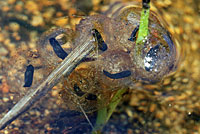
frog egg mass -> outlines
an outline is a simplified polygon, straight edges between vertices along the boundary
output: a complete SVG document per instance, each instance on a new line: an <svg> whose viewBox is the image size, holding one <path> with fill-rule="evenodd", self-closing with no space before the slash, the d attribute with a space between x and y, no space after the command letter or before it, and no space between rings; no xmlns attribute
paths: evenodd
<svg viewBox="0 0 200 134"><path fill-rule="evenodd" d="M178 54L177 55L176 44L174 44L173 39L154 13L151 13L149 19L149 34L143 41L144 45L138 48L136 46L136 41L138 34L141 8L129 7L123 9L113 16L111 18L104 15L95 15L89 16L81 20L79 24L76 27L76 31L65 28L56 28L45 33L40 40L40 52L45 64L50 64L49 66L57 66L61 61L60 59L68 58L67 55L78 46L85 43L88 38L93 38L95 48L90 54L86 56L70 75L64 81L63 89L60 96L69 104L70 101L75 102L78 100L82 106L87 112L96 110L98 108L102 105L97 103L97 99L104 99L107 103L103 105L108 104L113 93L119 89L132 89L135 82L151 83L150 84L161 81L166 76L167 76L177 68ZM69 37L70 30L72 34L72 42L63 42L60 44L56 39L60 34L64 34ZM77 97L69 97L71 92ZM76 108L71 108L77 110Z"/></svg>

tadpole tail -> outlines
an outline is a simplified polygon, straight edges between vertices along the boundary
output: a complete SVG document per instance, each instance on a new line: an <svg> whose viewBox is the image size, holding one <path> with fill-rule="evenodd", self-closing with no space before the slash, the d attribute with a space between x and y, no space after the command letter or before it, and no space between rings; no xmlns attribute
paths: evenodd
<svg viewBox="0 0 200 134"><path fill-rule="evenodd" d="M86 39L70 53L67 58L64 59L61 64L59 64L57 68L51 72L51 73L36 89L34 88L30 89L30 90L14 107L8 112L6 114L0 121L0 130L3 129L9 124L13 121L23 113L27 111L32 105L51 90L53 86L57 84L59 81L59 80L63 75L68 76L81 61L84 57L88 55L94 48L93 42L95 41L94 38L86 38ZM88 37L93 37L89 35L88 35Z"/></svg>

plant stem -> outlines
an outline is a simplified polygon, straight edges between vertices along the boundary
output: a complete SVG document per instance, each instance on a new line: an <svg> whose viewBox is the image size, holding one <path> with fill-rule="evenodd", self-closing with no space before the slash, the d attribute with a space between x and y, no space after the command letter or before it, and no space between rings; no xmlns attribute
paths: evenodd
<svg viewBox="0 0 200 134"><path fill-rule="evenodd" d="M97 132L99 134L100 134L103 127L107 122L110 118L115 109L120 101L121 101L122 97L122 95L128 90L126 89L119 89L115 94L110 103L107 107L104 107L98 110L97 118L95 126L95 131L94 129L92 133L95 134ZM143 6L141 14L140 23L138 34L138 36L136 42L136 49L135 49L138 54L140 53L140 51L144 44L144 42L143 42L148 35L148 26L149 22L150 4L150 0L143 0Z"/></svg>
<svg viewBox="0 0 200 134"><path fill-rule="evenodd" d="M128 90L126 89L121 89L117 91L113 97L111 101L107 107L104 107L98 110L96 123L95 126L95 130L93 130L93 133L94 134L94 132L101 133L101 129L102 130L104 126L110 118L115 109L121 100L122 99L122 95Z"/></svg>
<svg viewBox="0 0 200 134"><path fill-rule="evenodd" d="M148 27L149 21L150 5L150 0L143 0L143 6L140 19L140 24L139 28L138 35L136 42L136 44L137 46L145 44L143 42L148 34Z"/></svg>

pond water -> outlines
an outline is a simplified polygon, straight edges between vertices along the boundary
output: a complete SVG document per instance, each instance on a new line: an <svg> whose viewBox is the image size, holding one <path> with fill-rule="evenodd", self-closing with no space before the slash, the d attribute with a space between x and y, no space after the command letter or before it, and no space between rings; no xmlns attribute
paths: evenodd
<svg viewBox="0 0 200 134"><path fill-rule="evenodd" d="M137 83L134 89L124 95L124 99L120 104L103 130L103 133L119 133L138 134L143 133L150 134L189 134L191 133L196 134L200 133L200 44L200 2L197 0L185 0L181 1L169 0L155 0L150 7L166 21L168 30L174 38L178 40L182 50L181 59L177 71L173 75L166 78L160 83L153 85ZM33 83L34 87L38 86L38 81L42 81L58 64L60 60L52 58L52 55L48 55L48 52L39 47L40 53L38 55L38 40L44 32L53 27L61 27L70 28L75 30L75 24L78 24L81 19L93 14L108 11L107 13L114 11L110 7L120 5L116 0L76 0L72 1L64 0L27 0L8 0L6 1L0 1L0 66L0 118L2 118L8 110L12 108L29 90L29 88L22 88L24 83L24 74L27 64L33 64L35 68ZM78 107L73 96L63 91L66 85L70 87L73 82L63 83L63 80L53 88L51 92L46 95L29 110L23 114L4 129L0 131L3 134L13 133L17 134L30 133L73 133L89 133L90 126ZM81 100L86 110L90 111L88 115L92 123L95 123L95 119L96 113L91 113L95 108L94 96L87 95ZM88 73L88 76L80 76L80 74L74 74L70 77L76 81L76 77L85 77L81 83L94 82L93 74L82 69L83 74ZM74 34L72 31L67 31L68 36L67 40L72 43ZM105 99L109 100L109 96L113 92L106 92ZM96 88L87 92L99 92ZM70 43L68 43L64 48L68 49ZM131 1L123 0L123 4ZM134 4L142 1L136 0ZM60 43L64 40L61 36ZM76 86L77 91L80 88ZM109 82L105 79L104 82Z"/></svg>

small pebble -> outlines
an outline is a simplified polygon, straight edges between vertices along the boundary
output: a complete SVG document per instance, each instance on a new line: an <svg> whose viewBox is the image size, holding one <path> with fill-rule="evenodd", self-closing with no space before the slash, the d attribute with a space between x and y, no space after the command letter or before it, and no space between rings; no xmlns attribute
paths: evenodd
<svg viewBox="0 0 200 134"><path fill-rule="evenodd" d="M35 1L29 0L26 2L25 1L25 6L26 10L27 10L32 13L36 15L37 14L39 13L39 7L37 6L39 6Z"/></svg>
<svg viewBox="0 0 200 134"><path fill-rule="evenodd" d="M45 110L44 113L45 116L47 116L51 113L50 112L49 110Z"/></svg>
<svg viewBox="0 0 200 134"><path fill-rule="evenodd" d="M0 42L3 42L4 38L4 37L3 33L0 33Z"/></svg>
<svg viewBox="0 0 200 134"><path fill-rule="evenodd" d="M19 31L20 27L20 25L18 23L12 22L10 23L9 24L10 30L14 31L16 31L14 32Z"/></svg>
<svg viewBox="0 0 200 134"><path fill-rule="evenodd" d="M8 130L4 130L4 134L9 134L9 131Z"/></svg>
<svg viewBox="0 0 200 134"><path fill-rule="evenodd" d="M157 111L156 114L156 118L161 119L163 119L165 115L165 113L161 111Z"/></svg>
<svg viewBox="0 0 200 134"><path fill-rule="evenodd" d="M189 79L187 78L185 78L183 79L182 80L183 83L188 83L189 81Z"/></svg>
<svg viewBox="0 0 200 134"><path fill-rule="evenodd" d="M157 106L156 107L156 103L155 105L154 103L150 105L150 110L148 111L153 112L155 111Z"/></svg>
<svg viewBox="0 0 200 134"><path fill-rule="evenodd" d="M126 109L126 112L129 117L133 118L133 111L132 113L131 109Z"/></svg>
<svg viewBox="0 0 200 134"><path fill-rule="evenodd" d="M4 6L1 8L3 12L8 12L10 9L10 7L6 6Z"/></svg>
<svg viewBox="0 0 200 134"><path fill-rule="evenodd" d="M40 26L44 24L44 21L42 16L40 15L36 16L33 16L32 21L31 19L31 24L34 26Z"/></svg>
<svg viewBox="0 0 200 134"><path fill-rule="evenodd" d="M60 26L60 27L63 26L67 25L68 21L68 18L61 18L55 21L55 25Z"/></svg>
<svg viewBox="0 0 200 134"><path fill-rule="evenodd" d="M10 96L10 100L13 100L15 98L12 96Z"/></svg>
<svg viewBox="0 0 200 134"><path fill-rule="evenodd" d="M54 97L58 96L58 91L56 90L52 90L51 95Z"/></svg>
<svg viewBox="0 0 200 134"><path fill-rule="evenodd" d="M3 101L6 102L10 101L9 100L9 98L3 97Z"/></svg>
<svg viewBox="0 0 200 134"><path fill-rule="evenodd" d="M169 78L165 79L164 80L163 85L165 86L170 84L171 83L171 79Z"/></svg>
<svg viewBox="0 0 200 134"><path fill-rule="evenodd" d="M18 12L22 12L23 8L22 4L18 4L16 5L15 6L15 10Z"/></svg>
<svg viewBox="0 0 200 134"><path fill-rule="evenodd" d="M9 4L13 4L17 1L15 0L8 0L8 1Z"/></svg>
<svg viewBox="0 0 200 134"><path fill-rule="evenodd" d="M8 54L8 50L3 47L0 47L0 56L6 56Z"/></svg>

